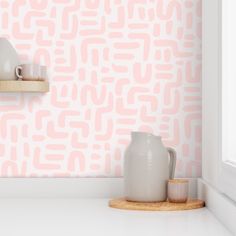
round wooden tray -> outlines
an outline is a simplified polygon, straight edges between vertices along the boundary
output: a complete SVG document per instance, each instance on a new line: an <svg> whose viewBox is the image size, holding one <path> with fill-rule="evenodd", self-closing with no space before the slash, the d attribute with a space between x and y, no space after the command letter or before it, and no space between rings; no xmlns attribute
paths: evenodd
<svg viewBox="0 0 236 236"><path fill-rule="evenodd" d="M201 208L205 206L205 205L204 201L200 200L189 200L185 203L171 203L167 201L165 202L161 202L147 203L137 202L127 201L123 198L118 198L120 199L113 199L109 201L109 206L113 208L123 209L130 210L134 210L153 211L176 211L189 210Z"/></svg>

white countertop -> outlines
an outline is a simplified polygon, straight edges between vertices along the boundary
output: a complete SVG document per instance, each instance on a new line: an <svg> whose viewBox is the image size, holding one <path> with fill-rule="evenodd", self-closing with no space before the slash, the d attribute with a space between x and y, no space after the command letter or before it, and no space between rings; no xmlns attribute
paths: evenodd
<svg viewBox="0 0 236 236"><path fill-rule="evenodd" d="M212 236L228 236L232 235L227 230L206 208L195 210L179 212L151 212L131 211L112 209L107 206L108 199L0 199L0 234L6 236L63 236L80 236L124 236L153 236L205 236L203 235Z"/></svg>

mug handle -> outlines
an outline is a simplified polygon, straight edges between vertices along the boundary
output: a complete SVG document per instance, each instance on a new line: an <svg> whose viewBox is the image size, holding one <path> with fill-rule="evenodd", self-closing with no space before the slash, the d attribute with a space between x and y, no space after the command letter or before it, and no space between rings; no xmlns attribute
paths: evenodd
<svg viewBox="0 0 236 236"><path fill-rule="evenodd" d="M22 68L21 66L17 66L15 69L15 72L18 79L22 79L23 78L22 74L21 76L19 72L23 69Z"/></svg>
<svg viewBox="0 0 236 236"><path fill-rule="evenodd" d="M170 157L169 166L169 179L173 179L174 178L176 163L176 152L173 148L169 147L167 147L167 151L168 151Z"/></svg>

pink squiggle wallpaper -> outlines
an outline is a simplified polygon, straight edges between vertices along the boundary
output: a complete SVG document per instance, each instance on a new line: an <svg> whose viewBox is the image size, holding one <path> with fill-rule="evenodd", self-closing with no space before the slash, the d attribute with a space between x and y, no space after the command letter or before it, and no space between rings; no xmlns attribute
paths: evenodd
<svg viewBox="0 0 236 236"><path fill-rule="evenodd" d="M34 62L48 65L51 85L50 94L0 94L0 176L122 176L123 153L130 139L129 134L132 130L150 131L163 136L165 144L176 148L178 153L177 176L199 176L201 171L201 42L201 0L195 0L46 0L4 0L0 0L0 20L1 36L7 37L16 48L20 55L22 63Z"/></svg>

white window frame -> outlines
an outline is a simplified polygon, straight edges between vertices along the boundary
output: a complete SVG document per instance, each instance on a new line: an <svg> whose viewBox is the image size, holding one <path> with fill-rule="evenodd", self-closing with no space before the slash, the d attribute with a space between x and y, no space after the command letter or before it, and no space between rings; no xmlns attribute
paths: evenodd
<svg viewBox="0 0 236 236"><path fill-rule="evenodd" d="M204 0L203 3L203 77L202 84L203 112L202 116L203 120L203 143L202 147L203 173L203 179L205 180L233 200L236 201L236 167L231 163L227 161L223 161L222 130L222 55L221 51L222 47L222 1L226 0Z"/></svg>

